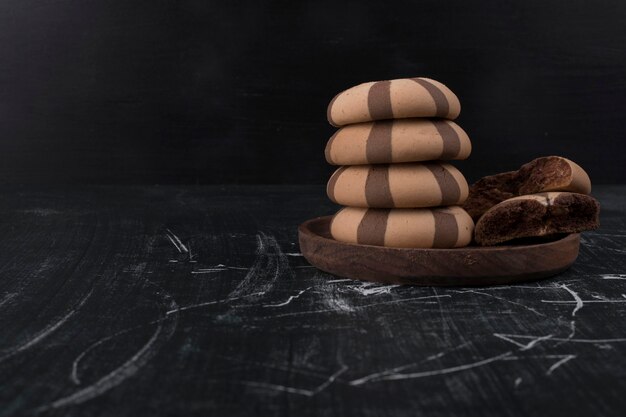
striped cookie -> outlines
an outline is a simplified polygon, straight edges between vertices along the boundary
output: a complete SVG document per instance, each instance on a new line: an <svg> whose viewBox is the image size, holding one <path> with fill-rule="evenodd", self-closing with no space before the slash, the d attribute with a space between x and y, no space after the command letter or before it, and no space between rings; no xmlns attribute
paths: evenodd
<svg viewBox="0 0 626 417"><path fill-rule="evenodd" d="M431 209L374 209L347 207L336 213L331 222L330 229L332 237L336 240L345 242L381 246L413 248L451 248L467 246L471 242L474 224L469 215L458 205L441 208Z"/></svg>
<svg viewBox="0 0 626 417"><path fill-rule="evenodd" d="M493 245L519 238L537 237L563 233L577 233L582 231L596 229L599 225L599 204L593 197L583 194L564 192L547 192L516 197L503 201L492 207L484 214L476 224L475 235L476 242L481 245Z"/></svg>
<svg viewBox="0 0 626 417"><path fill-rule="evenodd" d="M454 159L459 160L467 158L471 152L471 143L467 133L455 123L451 121L440 119L397 119L348 125L338 130L328 141L325 151L326 160L333 165L385 164L390 163Z"/></svg>
<svg viewBox="0 0 626 417"><path fill-rule="evenodd" d="M344 166L337 169L330 179L327 185L327 194L332 201L341 205L356 207L387 208L406 208L429 207L462 204L468 196L468 185L463 175L452 165L445 163L430 162L428 163L408 163L385 165L364 165Z"/></svg>
<svg viewBox="0 0 626 417"><path fill-rule="evenodd" d="M418 117L434 117L450 119L456 119L460 112L460 103L456 95L441 82L422 77L363 83L342 92L335 96L330 103L327 110L327 117L330 124L335 126L379 120Z"/></svg>

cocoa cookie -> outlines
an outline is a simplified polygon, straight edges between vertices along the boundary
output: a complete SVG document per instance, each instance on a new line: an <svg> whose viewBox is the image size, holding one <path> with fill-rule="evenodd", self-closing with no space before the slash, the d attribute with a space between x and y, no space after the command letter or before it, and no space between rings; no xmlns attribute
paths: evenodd
<svg viewBox="0 0 626 417"><path fill-rule="evenodd" d="M459 205L441 208L429 209L374 209L347 207L342 209L333 217L330 227L331 234L334 239L345 242L381 246L415 248L452 248L466 246L471 241L474 224L469 215Z"/></svg>
<svg viewBox="0 0 626 417"><path fill-rule="evenodd" d="M462 204L468 196L468 185L463 175L452 165L445 163L428 162L430 163L408 163L385 165L364 165L344 166L335 171L327 185L327 194L332 201L341 205L356 207L387 208L405 208L430 207Z"/></svg>
<svg viewBox="0 0 626 417"><path fill-rule="evenodd" d="M381 164L436 160L460 160L465 159L471 154L471 142L466 132L452 121L440 119L408 119L389 120L348 125L338 130L328 141L325 151L326 161L333 165Z"/></svg>
<svg viewBox="0 0 626 417"><path fill-rule="evenodd" d="M480 219L476 225L474 237L477 243L484 246L497 244L519 238L536 237L564 233L576 233L599 228L599 203L589 195L565 192L547 192L516 197L503 201L489 209Z"/></svg>
<svg viewBox="0 0 626 417"><path fill-rule="evenodd" d="M463 207L476 222L489 208L500 202L521 195L552 191L567 191L584 194L589 194L591 190L591 183L588 175L580 166L568 159L557 156L539 157L524 165L518 170L484 177L470 187L469 196Z"/></svg>
<svg viewBox="0 0 626 417"><path fill-rule="evenodd" d="M379 120L418 117L434 117L450 119L456 119L460 112L460 103L456 95L442 83L431 79L421 78L415 78L399 79L364 83L348 89L335 96L330 103L327 110L327 117L330 124L336 126Z"/></svg>

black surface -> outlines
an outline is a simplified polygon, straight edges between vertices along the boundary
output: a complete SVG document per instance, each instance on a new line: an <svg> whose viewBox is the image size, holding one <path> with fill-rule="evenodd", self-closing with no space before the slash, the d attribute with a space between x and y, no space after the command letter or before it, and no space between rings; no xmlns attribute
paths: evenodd
<svg viewBox="0 0 626 417"><path fill-rule="evenodd" d="M597 187L594 193L602 203L602 229L584 235L580 258L570 270L553 279L514 286L457 289L381 286L341 280L309 267L298 253L295 228L303 220L333 211L319 187L285 187L233 188L185 187L49 189L2 188L0 207L0 416L36 415L81 416L138 416L358 415L615 416L624 415L626 382L625 191L623 187Z"/></svg>
<svg viewBox="0 0 626 417"><path fill-rule="evenodd" d="M474 153L468 161L458 165L471 181L488 174L515 169L532 158L553 154L569 157L587 169L596 183L626 183L623 111L626 106L626 30L626 2L620 0L470 1L465 0L312 2L263 1L79 0L5 0L0 3L0 183L310 183L324 183L332 170L323 160L323 146L334 130L325 122L326 106L335 93L360 82L410 76L429 76L448 84L460 97L463 109L458 123L467 130L474 143Z"/></svg>

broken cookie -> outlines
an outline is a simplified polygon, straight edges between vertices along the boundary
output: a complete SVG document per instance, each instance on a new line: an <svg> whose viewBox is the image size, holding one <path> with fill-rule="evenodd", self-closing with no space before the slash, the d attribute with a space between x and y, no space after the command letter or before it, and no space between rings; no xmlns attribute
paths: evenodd
<svg viewBox="0 0 626 417"><path fill-rule="evenodd" d="M476 224L474 238L479 245L486 246L493 245L519 238L536 237L565 233L575 233L599 228L599 203L593 197L583 194L564 192L548 192L521 196L503 201L489 209Z"/></svg>
<svg viewBox="0 0 626 417"><path fill-rule="evenodd" d="M549 156L536 159L524 165L518 170L484 177L470 187L469 195L463 207L470 215L476 221L489 209L502 201L518 196L550 191L566 191L583 194L589 194L591 190L591 183L588 175L579 165L568 159L557 156Z"/></svg>

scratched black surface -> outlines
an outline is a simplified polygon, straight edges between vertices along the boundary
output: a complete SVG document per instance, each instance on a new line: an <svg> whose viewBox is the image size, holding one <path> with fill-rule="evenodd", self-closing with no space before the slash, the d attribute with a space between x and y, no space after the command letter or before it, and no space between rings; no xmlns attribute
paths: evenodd
<svg viewBox="0 0 626 417"><path fill-rule="evenodd" d="M572 269L553 279L516 286L453 289L382 286L343 280L312 269L298 253L296 227L303 220L333 211L320 186L278 187L88 187L76 189L2 187L0 206L0 416L41 415L88 416L300 415L373 416L425 414L431 416L468 415L498 416L553 415L623 415L626 408L626 261L625 187L598 187L593 191L602 203L602 229L584 236L580 257Z"/></svg>

